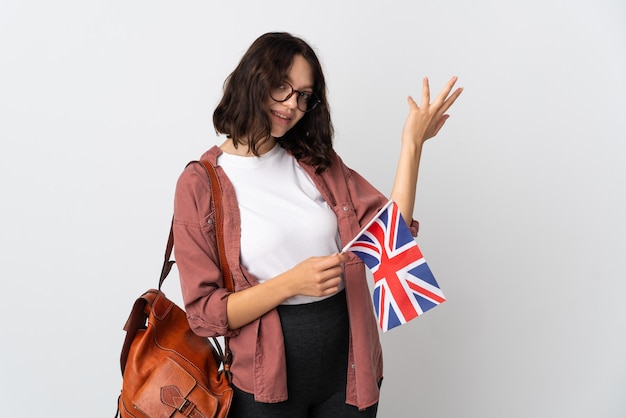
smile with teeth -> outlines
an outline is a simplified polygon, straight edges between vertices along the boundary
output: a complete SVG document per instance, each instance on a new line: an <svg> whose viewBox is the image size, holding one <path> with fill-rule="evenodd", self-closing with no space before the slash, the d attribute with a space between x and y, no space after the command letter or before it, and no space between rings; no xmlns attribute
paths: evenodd
<svg viewBox="0 0 626 418"><path fill-rule="evenodd" d="M282 120L286 122L289 122L291 119L291 117L287 115L281 113L275 112L277 111L272 111L272 114Z"/></svg>

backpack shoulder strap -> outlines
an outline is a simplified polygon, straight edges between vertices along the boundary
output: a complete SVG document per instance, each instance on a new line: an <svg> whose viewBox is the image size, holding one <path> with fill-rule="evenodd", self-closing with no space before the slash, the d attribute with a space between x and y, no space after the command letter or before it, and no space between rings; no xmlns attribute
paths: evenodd
<svg viewBox="0 0 626 418"><path fill-rule="evenodd" d="M234 280L227 262L224 239L223 211L222 198L222 191L217 173L215 168L209 161L204 160L200 161L191 161L189 164L197 163L201 165L206 173L209 180L212 200L215 216L216 239L219 259L219 266L223 276L226 289L231 292L235 292L234 285ZM169 273L175 261L170 259L174 244L173 227L173 217L168 239L164 256L164 260L158 284L158 289L160 290L163 282Z"/></svg>
<svg viewBox="0 0 626 418"><path fill-rule="evenodd" d="M224 223L222 199L222 191L216 169L211 163L205 160L200 161L206 172L210 182L215 218L216 237L220 268L223 276L226 289L231 292L235 292L234 285L234 280L227 261L224 238Z"/></svg>

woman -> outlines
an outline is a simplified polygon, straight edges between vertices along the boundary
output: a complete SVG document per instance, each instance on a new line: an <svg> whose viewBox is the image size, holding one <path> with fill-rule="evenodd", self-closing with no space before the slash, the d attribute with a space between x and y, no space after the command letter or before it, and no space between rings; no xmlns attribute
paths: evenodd
<svg viewBox="0 0 626 418"><path fill-rule="evenodd" d="M382 374L382 353L364 267L358 257L338 252L382 206L388 199L343 163L332 147L333 132L323 73L315 53L305 41L286 33L267 33L252 44L224 85L224 95L213 116L215 130L228 138L221 146L211 148L201 157L215 165L222 185L226 256L234 276L235 293L226 291L218 265L209 186L206 175L198 165L189 165L177 183L174 216L175 251L187 315L192 329L201 336L229 336L233 359L231 368L235 393L231 417L375 417ZM424 78L421 105L409 98L409 113L402 134L402 148L391 196L397 203L414 236L417 232L417 222L412 219L419 162L423 143L438 132L448 118L445 113L462 91L451 92L456 81L454 77L431 104L428 81Z"/></svg>

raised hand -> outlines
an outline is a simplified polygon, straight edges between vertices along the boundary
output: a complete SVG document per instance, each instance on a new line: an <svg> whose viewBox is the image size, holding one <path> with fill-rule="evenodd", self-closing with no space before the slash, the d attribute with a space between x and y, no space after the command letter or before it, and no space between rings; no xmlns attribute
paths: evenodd
<svg viewBox="0 0 626 418"><path fill-rule="evenodd" d="M408 96L409 112L402 130L402 145L392 192L390 197L396 201L406 222L409 223L412 219L415 200L416 186L423 143L437 134L450 116L446 113L462 92L463 88L458 88L451 94L458 77L452 77L441 92L431 104L430 97L430 91L428 79L424 77L422 89L422 96L420 106L415 102L412 97Z"/></svg>
<svg viewBox="0 0 626 418"><path fill-rule="evenodd" d="M435 99L431 104L430 97L430 90L428 78L423 79L421 103L418 105L410 95L407 99L409 106L409 112L402 131L402 139L403 143L408 142L409 144L422 145L426 140L435 136L443 126L449 117L446 113L459 96L464 89L458 88L451 94L450 94L456 83L458 78L456 76L451 78L439 95Z"/></svg>

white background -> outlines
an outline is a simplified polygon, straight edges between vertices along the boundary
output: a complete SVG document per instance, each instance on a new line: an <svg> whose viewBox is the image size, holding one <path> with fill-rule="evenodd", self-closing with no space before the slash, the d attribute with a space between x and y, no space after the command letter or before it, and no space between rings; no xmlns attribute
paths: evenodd
<svg viewBox="0 0 626 418"><path fill-rule="evenodd" d="M185 164L219 141L210 121L223 81L253 40L266 31L288 31L305 38L316 48L325 68L337 134L335 145L345 161L387 194L391 189L408 93L419 97L422 76L429 76L437 93L450 76L458 75L465 90L442 133L424 148L415 216L422 222L418 242L449 301L410 323L383 335L386 370L379 417L568 417L626 417L626 315L625 220L626 5L622 0L420 1L211 2L207 1L0 1L0 7L0 161L2 278L1 282L0 415L10 417L113 417L121 384L119 353L124 336L123 326L135 297L156 284L169 225L175 181ZM172 274L164 290L177 299L177 275Z"/></svg>

